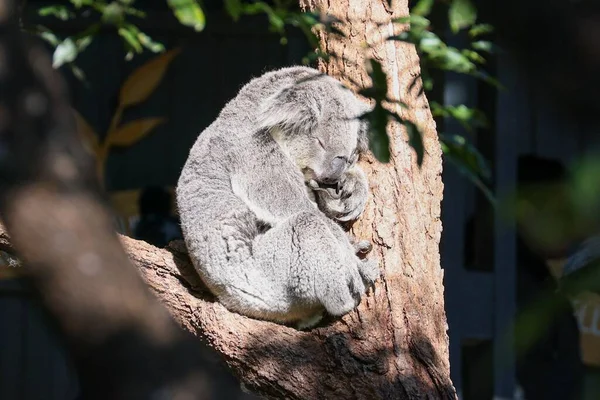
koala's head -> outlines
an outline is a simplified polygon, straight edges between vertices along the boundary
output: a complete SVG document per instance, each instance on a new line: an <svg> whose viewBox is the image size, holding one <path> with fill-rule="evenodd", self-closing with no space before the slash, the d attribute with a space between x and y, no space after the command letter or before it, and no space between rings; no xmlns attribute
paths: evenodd
<svg viewBox="0 0 600 400"><path fill-rule="evenodd" d="M263 128L267 128L273 137L304 174L306 181L314 180L321 184L334 184L339 182L344 172L356 162L360 153L367 149L367 124L357 118L367 110L367 106L363 103L350 91L333 78L315 71L314 74L305 75L294 83L285 87L264 102L260 111L259 125Z"/></svg>

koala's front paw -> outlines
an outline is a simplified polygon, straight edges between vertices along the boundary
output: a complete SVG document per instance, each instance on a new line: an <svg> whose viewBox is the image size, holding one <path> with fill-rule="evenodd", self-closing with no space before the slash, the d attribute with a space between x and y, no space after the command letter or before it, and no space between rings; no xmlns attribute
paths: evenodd
<svg viewBox="0 0 600 400"><path fill-rule="evenodd" d="M370 241L364 240L352 243L356 254L360 258L359 271L361 276L366 287L370 287L374 285L374 283L380 276L379 264L377 259L373 258L366 259L366 256L371 252L373 247Z"/></svg>
<svg viewBox="0 0 600 400"><path fill-rule="evenodd" d="M318 277L315 283L317 291L317 297L328 313L334 316L341 316L353 310L360 302L362 296L366 290L361 273L354 262L347 264L342 264L341 268L324 268L331 272Z"/></svg>
<svg viewBox="0 0 600 400"><path fill-rule="evenodd" d="M321 186L315 181L310 181L308 185L312 190L318 206L323 213L330 218L339 222L349 222L357 219L364 210L368 196L368 183L364 173L359 167L354 167L346 172L343 176L341 182L330 186Z"/></svg>
<svg viewBox="0 0 600 400"><path fill-rule="evenodd" d="M376 280L380 278L381 274L379 267L378 259L370 258L372 259L364 259L360 261L359 272L362 278L364 283L367 288L373 287Z"/></svg>

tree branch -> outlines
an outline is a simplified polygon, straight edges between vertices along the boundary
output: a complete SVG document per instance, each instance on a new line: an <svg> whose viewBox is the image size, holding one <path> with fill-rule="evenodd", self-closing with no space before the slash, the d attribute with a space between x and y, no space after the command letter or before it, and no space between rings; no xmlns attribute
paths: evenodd
<svg viewBox="0 0 600 400"><path fill-rule="evenodd" d="M137 267L146 283L159 298L179 324L218 351L247 388L268 398L304 399L313 398L330 398L333 394L340 398L407 398L401 380L388 382L386 392L397 393L391 397L381 397L381 378L395 376L388 366L390 349L373 347L367 343L352 344L357 338L363 342L375 342L374 332L361 331L350 326L357 324L368 306L363 304L356 315L348 315L339 322L304 332L269 322L251 319L228 311L216 301L204 286L189 260L183 241L174 241L165 249L159 249L144 242L124 236L119 237L130 259ZM442 375L433 379L434 387L426 388L433 383L414 377L403 377L424 391L435 389L453 399L453 388ZM438 363L435 352L423 350L431 346L425 337L415 337L414 352L435 373ZM13 252L7 232L0 227L0 247Z"/></svg>

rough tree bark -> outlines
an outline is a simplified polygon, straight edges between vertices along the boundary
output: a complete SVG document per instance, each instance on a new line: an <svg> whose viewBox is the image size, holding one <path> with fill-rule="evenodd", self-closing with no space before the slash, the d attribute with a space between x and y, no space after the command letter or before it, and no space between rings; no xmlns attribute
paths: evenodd
<svg viewBox="0 0 600 400"><path fill-rule="evenodd" d="M415 48L391 42L374 49L373 56L381 61L389 74L390 96L401 99L413 110L407 116L423 128L426 157L420 170L399 126L390 129L392 162L383 166L369 156L361 161L370 178L372 195L364 216L353 228L356 237L372 240L384 276L355 311L330 324L304 332L228 312L205 292L190 264L182 243L174 243L165 251L128 238L121 238L130 259L136 264L146 283L180 325L219 352L247 388L268 398L309 399L377 399L456 398L449 376L447 325L444 311L442 276L439 261L441 182L441 152L425 97L408 90L411 80L420 73ZM209 385L211 375L200 364L210 358L191 349L186 336L178 333L133 275L111 230L107 215L81 180L84 172L93 174L86 162L80 162L81 148L72 145L75 135L64 119L64 103L47 70L41 67L25 78L41 83L36 92L53 105L33 116L17 92L2 99L19 118L7 121L9 128L0 132L13 156L2 164L2 215L12 238L0 234L0 248L12 252L12 244L25 262L27 273L72 345L80 367L88 370L88 382L96 382L96 389L102 390L101 376L110 373L110 363L125 363L123 378L113 380L111 389L96 395L114 398L120 387L131 389L131 381L149 384L160 379L159 367L163 365L166 385L199 396ZM397 1L391 10L385 0L341 0L334 2L302 0L305 7L322 10L347 22L348 42L324 36L320 38L326 49L357 63L335 62L321 65L322 70L339 78L342 73L365 85L369 82L362 65L361 41L376 40L393 31L388 24L376 29L374 22L385 22L408 13L407 0ZM24 52L12 45L5 47L18 56L2 82L22 82L31 69ZM41 161L31 163L28 150L35 149ZM20 167L21 181L6 178ZM41 121L32 126L24 122L32 120ZM189 385L195 376L199 385ZM177 356L186 361L180 366ZM136 355L142 359L136 366Z"/></svg>

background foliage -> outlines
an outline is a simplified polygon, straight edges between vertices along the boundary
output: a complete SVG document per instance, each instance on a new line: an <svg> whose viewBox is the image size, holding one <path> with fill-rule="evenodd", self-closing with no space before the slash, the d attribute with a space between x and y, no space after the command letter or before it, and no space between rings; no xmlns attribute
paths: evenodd
<svg viewBox="0 0 600 400"><path fill-rule="evenodd" d="M499 84L480 67L486 62L486 56L494 50L494 45L483 37L493 30L489 25L477 23L477 12L470 0L420 0L411 5L411 15L393 20L392 24L403 27L402 33L384 38L385 41L401 41L414 44L420 56L423 87L424 92L432 91L435 83L431 76L431 70L450 71L470 75L494 85ZM138 27L139 21L147 15L141 8L142 2L131 0L102 1L98 0L71 0L66 4L48 5L35 10L40 17L64 20L83 18L90 23L83 31L62 38L41 24L32 25L23 20L23 28L37 35L54 47L53 64L56 68L68 67L79 79L85 79L85 72L77 67L77 56L87 48L101 29L111 28L122 38L127 60L145 51L163 54L165 47ZM225 8L232 19L236 21L246 16L265 15L271 32L280 35L282 45L287 45L287 34L290 29L300 29L314 50L304 57L304 63L309 64L320 58L341 57L337 54L328 54L318 45L317 32L323 29L333 35L344 36L343 22L311 12L300 12L297 1L289 0L257 1L224 0ZM420 166L423 158L423 144L418 126L390 109L391 103L406 107L404 102L387 98L386 73L376 59L366 57L367 66L372 82L371 86L362 90L361 95L372 100L373 109L362 117L370 122L371 149L379 161L389 162L389 139L386 128L394 120L404 126ZM463 134L452 132L442 132L439 137L445 157L470 179L493 201L493 196L489 188L490 170L484 158ZM432 101L430 105L434 117L456 119L469 131L486 125L487 121L481 111L462 105L449 107ZM192 0L165 0L180 23L196 31L203 31L206 21L200 2ZM428 18L435 6L445 8L451 33L469 36L469 47L460 49L447 45L443 39L446 27L436 30ZM112 131L102 146L90 137L91 131L86 128L86 134L102 160L115 135ZM113 131L123 109L117 109L110 127ZM366 53L374 44L364 44Z"/></svg>

